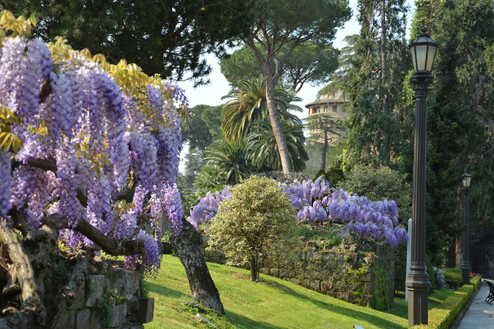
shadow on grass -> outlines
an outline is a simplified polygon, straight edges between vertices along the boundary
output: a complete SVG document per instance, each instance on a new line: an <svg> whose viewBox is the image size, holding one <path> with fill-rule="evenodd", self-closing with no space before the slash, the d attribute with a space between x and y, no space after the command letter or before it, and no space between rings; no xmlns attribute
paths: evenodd
<svg viewBox="0 0 494 329"><path fill-rule="evenodd" d="M279 327L260 321L256 321L249 318L230 311L226 310L226 320L230 323L235 325L235 327L242 328L259 328L274 329L278 329ZM149 288L149 292L155 293L160 295L178 299L183 297L187 297L192 298L191 296L183 293L176 290L171 289L161 285L146 281Z"/></svg>
<svg viewBox="0 0 494 329"><path fill-rule="evenodd" d="M303 300L311 303L323 310L327 310L338 314L344 316L355 319L355 325L359 325L363 321L370 323L380 328L405 328L402 326L377 316L363 312L357 311L357 310L317 300L314 299L302 294L297 293L288 287L282 284L273 281L273 288L282 290L283 291L293 291L290 295Z"/></svg>
<svg viewBox="0 0 494 329"><path fill-rule="evenodd" d="M271 324L260 321L253 320L249 318L230 311L226 310L226 318L228 322L235 325L235 327L240 328L244 328L249 329L253 328L274 329L278 329L281 327L271 325Z"/></svg>
<svg viewBox="0 0 494 329"><path fill-rule="evenodd" d="M158 294L165 296L173 297L177 298L178 297L187 296L187 295L179 291L168 288L165 286L154 283L147 281L146 282L146 283L149 288L149 292L155 293Z"/></svg>

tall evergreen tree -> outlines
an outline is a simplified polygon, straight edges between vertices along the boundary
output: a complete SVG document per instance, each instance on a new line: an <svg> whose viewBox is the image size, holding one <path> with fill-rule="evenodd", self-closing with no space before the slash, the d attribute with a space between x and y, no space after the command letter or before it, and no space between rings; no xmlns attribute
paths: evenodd
<svg viewBox="0 0 494 329"><path fill-rule="evenodd" d="M432 37L441 44L433 72L435 77L428 100L427 195L427 248L432 256L441 254L445 245L451 245L450 264L454 265L454 249L459 250L460 246L457 239L463 230L460 193L461 177L464 171L473 171L476 179L472 196L479 206L472 206L474 219L493 223L494 215L491 205L494 192L492 181L493 146L492 142L493 122L493 68L489 60L493 55L494 27L493 2L484 0L423 1L417 2L417 9L412 31L412 41L418 34L418 29L422 26L428 26L433 33ZM404 156L409 164L412 159L410 153Z"/></svg>
<svg viewBox="0 0 494 329"><path fill-rule="evenodd" d="M388 165L394 161L400 156L399 142L394 136L400 131L400 107L404 77L410 65L407 60L405 35L406 27L405 15L407 10L403 0L360 0L358 4L359 13L358 20L361 25L360 35L349 39L352 43L351 47L346 51L353 51L353 55L343 63L347 68L347 74L346 83L343 87L350 102L348 122L348 142L350 163L362 162L380 165Z"/></svg>

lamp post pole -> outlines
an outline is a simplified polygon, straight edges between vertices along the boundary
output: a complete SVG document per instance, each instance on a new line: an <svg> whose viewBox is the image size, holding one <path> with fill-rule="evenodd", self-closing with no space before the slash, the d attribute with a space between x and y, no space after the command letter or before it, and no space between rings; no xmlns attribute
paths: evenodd
<svg viewBox="0 0 494 329"><path fill-rule="evenodd" d="M413 184L412 232L411 251L411 263L410 270L406 284L409 293L408 312L408 327L421 324L428 324L428 292L431 285L426 270L426 255L425 251L426 243L425 231L426 225L425 211L426 205L426 148L427 138L426 134L427 124L427 99L429 87L433 80L431 70L438 44L430 38L423 28L423 32L415 42L410 45L415 72L410 81L415 85L416 109L415 136L414 141Z"/></svg>
<svg viewBox="0 0 494 329"><path fill-rule="evenodd" d="M433 79L431 74L415 74L411 80L415 85L416 109L413 174L412 242L410 272L406 283L409 293L408 313L409 325L410 326L428 323L428 292L431 284L430 284L426 270L425 239L425 232L426 220L425 216L426 194L426 144L427 108L426 101L428 93L428 87Z"/></svg>
<svg viewBox="0 0 494 329"><path fill-rule="evenodd" d="M465 229L463 233L463 244L462 267L461 265L462 273L462 284L470 284L470 276L471 268L469 258L469 202L470 182L471 176L465 173L463 176L463 186L462 188L464 196L464 223Z"/></svg>

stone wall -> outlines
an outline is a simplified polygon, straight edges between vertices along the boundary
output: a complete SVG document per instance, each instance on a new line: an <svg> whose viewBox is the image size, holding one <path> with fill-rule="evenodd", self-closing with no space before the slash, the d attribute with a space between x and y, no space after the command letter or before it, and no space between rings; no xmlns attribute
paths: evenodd
<svg viewBox="0 0 494 329"><path fill-rule="evenodd" d="M317 250L313 248L316 244L306 243L305 247L295 260L284 264L261 268L262 273L285 279L313 290L353 303L361 305L369 305L374 308L383 309L388 308L392 301L394 293L394 256L392 248L380 246L374 247L374 251L363 251L356 245L345 245L343 249L341 246L327 250Z"/></svg>
<svg viewBox="0 0 494 329"><path fill-rule="evenodd" d="M143 323L151 322L153 318L154 304L154 298L142 298L139 276L137 272L115 266L103 261L89 261L81 259L71 271L70 279L65 289L63 296L55 306L58 310L52 328L69 329L82 329L125 328L132 329L143 328Z"/></svg>

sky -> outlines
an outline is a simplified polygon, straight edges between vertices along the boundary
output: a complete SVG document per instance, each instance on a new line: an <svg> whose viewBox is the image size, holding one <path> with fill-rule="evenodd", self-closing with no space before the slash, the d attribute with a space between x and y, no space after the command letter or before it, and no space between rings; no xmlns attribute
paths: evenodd
<svg viewBox="0 0 494 329"><path fill-rule="evenodd" d="M202 104L216 106L226 102L220 98L229 92L230 88L227 81L221 73L218 59L213 55L206 55L205 58L212 67L212 72L208 77L212 83L194 88L192 81L186 81L178 83L180 87L184 89L189 101L191 107ZM357 0L350 0L350 6L353 10L353 14L351 19L345 23L344 27L337 32L333 46L340 49L346 45L343 40L347 35L358 34L360 29L359 25L356 18L357 6ZM306 118L308 113L305 105L316 100L318 91L324 87L324 85L312 86L306 83L297 95L302 98L302 102L295 102L295 104L301 107L305 111L299 115L302 118ZM412 7L408 16L407 30L409 35L410 23L410 18L413 17ZM406 0L410 8L413 0Z"/></svg>

